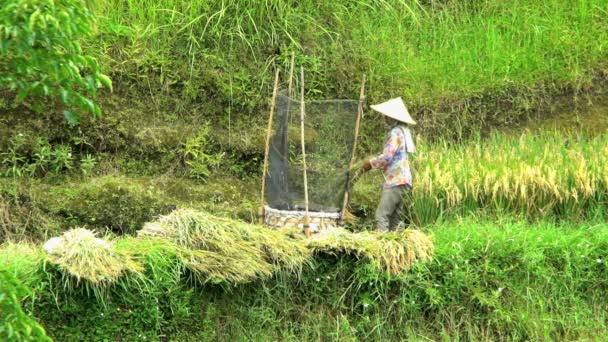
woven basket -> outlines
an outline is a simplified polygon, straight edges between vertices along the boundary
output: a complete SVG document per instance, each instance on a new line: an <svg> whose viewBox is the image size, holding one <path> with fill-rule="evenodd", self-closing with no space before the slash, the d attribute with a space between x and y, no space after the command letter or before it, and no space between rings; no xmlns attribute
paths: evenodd
<svg viewBox="0 0 608 342"><path fill-rule="evenodd" d="M264 216L266 225L276 228L295 228L304 229L304 221L305 211L287 211L274 209L267 206L265 206L265 211ZM338 223L340 219L340 213L309 212L309 217L310 221L309 226L310 232L318 232L338 227Z"/></svg>

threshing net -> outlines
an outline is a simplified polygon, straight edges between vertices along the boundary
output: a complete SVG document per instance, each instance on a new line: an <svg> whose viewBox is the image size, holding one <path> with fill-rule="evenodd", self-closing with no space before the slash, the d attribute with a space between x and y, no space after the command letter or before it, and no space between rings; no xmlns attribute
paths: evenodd
<svg viewBox="0 0 608 342"><path fill-rule="evenodd" d="M340 212L346 189L351 155L355 137L355 129L358 110L358 101L350 100L326 100L322 101L305 101L304 135L308 184L309 212ZM269 207L280 210L305 210L305 205L302 149L301 145L301 102L287 96L287 92L281 91L277 96L273 126L273 132L270 142L268 158L268 172L266 178L266 197Z"/></svg>

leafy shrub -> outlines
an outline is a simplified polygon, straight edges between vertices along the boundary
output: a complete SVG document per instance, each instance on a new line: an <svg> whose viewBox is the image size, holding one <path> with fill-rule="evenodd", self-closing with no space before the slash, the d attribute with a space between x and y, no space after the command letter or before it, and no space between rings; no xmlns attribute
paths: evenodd
<svg viewBox="0 0 608 342"><path fill-rule="evenodd" d="M0 152L0 161L4 164L0 168L0 174L13 177L26 176L34 177L39 176L44 176L48 173L58 174L71 171L75 169L81 171L84 176L89 175L97 163L97 159L88 153L81 157L79 164L76 154L73 149L72 145L63 144L55 145L50 144L47 138L43 137L37 137L33 143L28 143L28 137L20 132L11 137L6 152Z"/></svg>
<svg viewBox="0 0 608 342"><path fill-rule="evenodd" d="M82 0L5 0L0 7L0 53L3 57L0 63L0 88L15 92L17 102L22 102L28 97L59 98L68 109L63 114L71 124L79 121L79 113L71 109L93 113L97 117L101 116L101 109L88 97L96 95L97 89L103 85L111 89L112 83L108 76L101 73L97 61L82 51L80 43L81 39L91 37L93 16Z"/></svg>
<svg viewBox="0 0 608 342"><path fill-rule="evenodd" d="M0 339L7 341L52 341L46 334L43 328L33 319L23 312L20 303L20 299L28 292L26 288L6 270L0 270L0 317L3 317L0 321Z"/></svg>

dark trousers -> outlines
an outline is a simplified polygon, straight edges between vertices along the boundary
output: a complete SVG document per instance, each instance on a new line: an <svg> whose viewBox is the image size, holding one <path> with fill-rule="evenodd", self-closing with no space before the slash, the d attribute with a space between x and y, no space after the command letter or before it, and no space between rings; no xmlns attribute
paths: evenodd
<svg viewBox="0 0 608 342"><path fill-rule="evenodd" d="M402 185L383 189L380 201L375 214L376 222L376 229L381 232L394 231L400 223L402 210L404 205L404 197L409 188L409 185Z"/></svg>

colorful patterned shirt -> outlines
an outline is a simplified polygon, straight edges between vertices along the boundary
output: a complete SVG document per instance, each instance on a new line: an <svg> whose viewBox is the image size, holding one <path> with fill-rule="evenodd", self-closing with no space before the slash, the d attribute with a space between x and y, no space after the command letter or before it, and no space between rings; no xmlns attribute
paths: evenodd
<svg viewBox="0 0 608 342"><path fill-rule="evenodd" d="M383 167L385 181L383 185L386 188L390 188L401 185L412 185L412 176L410 168L407 150L405 144L406 140L404 135L404 131L399 125L390 131L387 137L382 154L370 160L370 164L375 168Z"/></svg>

